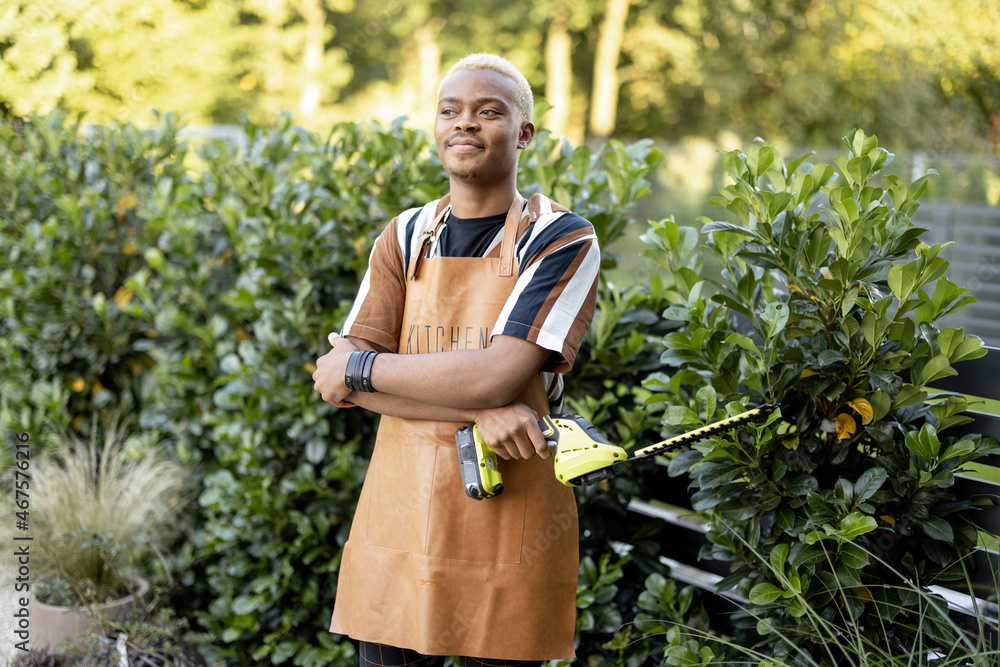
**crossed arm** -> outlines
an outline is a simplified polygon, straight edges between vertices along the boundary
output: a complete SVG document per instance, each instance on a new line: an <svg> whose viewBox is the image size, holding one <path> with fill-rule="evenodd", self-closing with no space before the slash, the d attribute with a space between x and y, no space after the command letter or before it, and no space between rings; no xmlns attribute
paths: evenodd
<svg viewBox="0 0 1000 667"><path fill-rule="evenodd" d="M345 387L344 377L349 355L356 350L375 350L367 340L330 335L331 350L317 360L317 368L313 375L314 387L327 402L342 407L357 405L380 414L403 418L475 423L486 443L504 459L526 459L537 453L545 459L550 455L537 423L538 415L529 407L516 400L539 371L552 352L531 342L511 336L498 335L486 349L403 355L382 353L375 358L370 380L378 393L352 392Z"/></svg>

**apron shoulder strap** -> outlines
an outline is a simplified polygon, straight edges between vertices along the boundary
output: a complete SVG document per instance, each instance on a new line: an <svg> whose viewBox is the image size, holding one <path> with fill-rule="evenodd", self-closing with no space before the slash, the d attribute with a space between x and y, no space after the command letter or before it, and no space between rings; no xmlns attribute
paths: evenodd
<svg viewBox="0 0 1000 667"><path fill-rule="evenodd" d="M510 208L506 219L501 242L500 253L499 275L504 278L513 275L514 255L517 232L521 219L525 201L519 194L515 193L514 200Z"/></svg>
<svg viewBox="0 0 1000 667"><path fill-rule="evenodd" d="M421 262L428 252L428 247L435 237L439 235L440 229L444 222L447 215L450 210L450 206L439 206L434 222L427 230L422 233L418 246L417 251L411 259L408 269L408 279L412 281L416 279L418 270Z"/></svg>

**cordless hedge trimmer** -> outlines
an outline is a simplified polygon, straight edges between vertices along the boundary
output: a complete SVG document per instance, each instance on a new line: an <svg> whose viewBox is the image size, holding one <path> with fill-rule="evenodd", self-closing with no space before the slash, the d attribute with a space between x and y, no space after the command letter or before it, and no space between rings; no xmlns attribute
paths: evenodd
<svg viewBox="0 0 1000 667"><path fill-rule="evenodd" d="M763 421L775 406L764 405L656 443L635 451L631 457L623 448L610 442L589 422L577 415L559 414L548 415L538 422L549 447L555 451L554 465L556 477L563 484L571 487L594 484L613 477L634 463L682 446L689 445L747 424ZM502 478L496 453L483 442L474 424L457 429L455 436L463 483L467 496L479 500L499 495L503 489Z"/></svg>

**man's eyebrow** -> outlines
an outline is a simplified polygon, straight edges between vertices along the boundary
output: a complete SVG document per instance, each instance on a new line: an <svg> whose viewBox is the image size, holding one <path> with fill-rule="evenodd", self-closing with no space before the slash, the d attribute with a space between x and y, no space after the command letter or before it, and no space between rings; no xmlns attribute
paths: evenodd
<svg viewBox="0 0 1000 667"><path fill-rule="evenodd" d="M500 105L506 108L510 108L506 101L501 98L491 97L480 97L473 100L473 106L480 106L491 103ZM455 97L444 97L439 100L439 104L444 103L463 103L462 99Z"/></svg>

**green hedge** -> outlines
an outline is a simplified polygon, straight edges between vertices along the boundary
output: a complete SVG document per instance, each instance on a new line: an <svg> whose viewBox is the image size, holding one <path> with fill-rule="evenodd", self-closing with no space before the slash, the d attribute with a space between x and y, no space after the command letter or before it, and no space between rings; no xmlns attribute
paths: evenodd
<svg viewBox="0 0 1000 667"><path fill-rule="evenodd" d="M286 116L273 129L247 124L237 145L212 140L196 149L178 137L179 121L169 114L151 131L129 125L87 126L56 112L20 127L0 126L0 250L0 355L3 365L0 423L5 432L46 430L43 420L81 430L119 408L134 414L150 440L167 438L201 486L185 538L174 557L173 605L212 646L212 657L237 664L353 665L353 648L327 633L339 561L373 440L375 420L361 410L339 410L321 401L312 389L312 363L327 350L326 333L338 329L357 290L373 240L394 214L442 195L448 183L426 135L396 124L339 124L324 138L294 126ZM598 314L569 385L569 406L628 444L659 425L642 410L642 378L657 365L660 313L670 300L670 285L622 291L603 283ZM581 491L580 655L597 659L617 652L601 647L633 611L646 574L659 570L648 526L635 533L623 524L624 501L639 488L635 480L614 480L610 489ZM647 142L574 148L542 131L521 159L522 194L543 190L593 221L605 250L624 230L631 207L649 192L647 179L662 157ZM611 539L638 544L633 556L623 560L607 555ZM606 268L618 260L605 251Z"/></svg>

